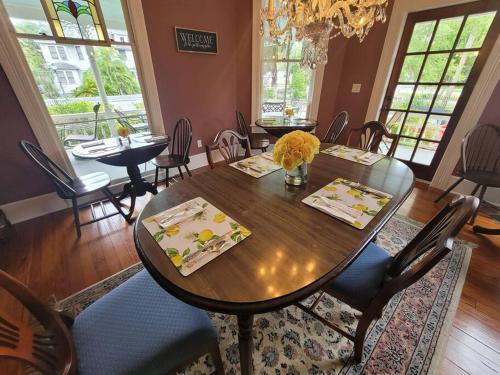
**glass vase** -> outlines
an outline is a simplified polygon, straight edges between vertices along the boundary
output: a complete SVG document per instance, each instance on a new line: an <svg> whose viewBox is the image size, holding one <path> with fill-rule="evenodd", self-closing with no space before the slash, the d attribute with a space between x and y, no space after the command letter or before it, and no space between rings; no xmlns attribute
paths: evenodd
<svg viewBox="0 0 500 375"><path fill-rule="evenodd" d="M308 174L307 167L307 163L305 162L296 168L290 171L286 170L285 177L285 183L289 185L295 186L299 186L303 185L307 183Z"/></svg>

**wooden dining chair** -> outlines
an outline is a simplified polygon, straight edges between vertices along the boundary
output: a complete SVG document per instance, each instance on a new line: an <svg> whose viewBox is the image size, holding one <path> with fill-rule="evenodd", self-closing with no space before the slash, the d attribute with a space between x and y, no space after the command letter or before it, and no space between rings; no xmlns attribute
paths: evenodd
<svg viewBox="0 0 500 375"><path fill-rule="evenodd" d="M98 121L98 113L102 104L98 103L93 106L93 110L95 117L94 126L92 134L86 135L88 134L72 134L65 137L63 141L64 146L68 146L74 143L80 143L93 141L97 139Z"/></svg>
<svg viewBox="0 0 500 375"><path fill-rule="evenodd" d="M226 164L229 164L234 162L251 156L250 146L250 142L247 136L242 135L233 130L227 129L219 132L216 136L213 143L205 146L206 156L209 164L212 169L215 168L211 152L216 150L219 151ZM245 152L243 156L240 153L240 148L244 148Z"/></svg>
<svg viewBox="0 0 500 375"><path fill-rule="evenodd" d="M73 320L66 317L63 322L61 315L44 304L25 286L5 272L0 270L0 288L5 290L26 308L36 321L35 325L13 318L5 305L0 308L0 358L14 359L47 375L78 374L82 375L155 374L173 374L204 354L210 354L218 374L224 374L217 338L217 333L205 312L179 301L160 287L144 269L86 308Z"/></svg>
<svg viewBox="0 0 500 375"><path fill-rule="evenodd" d="M380 144L385 142L384 137L392 141L386 154L388 156L393 156L396 149L399 137L388 132L388 131L384 124L378 121L369 121L360 128L354 129L351 130L348 137L348 144L350 144L351 139L355 133L359 133L359 138L356 145L360 149L376 153L378 152Z"/></svg>
<svg viewBox="0 0 500 375"><path fill-rule="evenodd" d="M73 211L77 236L81 237L81 226L87 225L110 217L115 215L120 214L129 222L133 213L133 207L131 207L130 213L126 214L121 208L120 203L109 189L111 181L109 175L103 172L96 172L76 177L72 177L58 165L47 156L41 149L25 140L21 140L20 146L23 151L52 183L59 197L63 199L71 200ZM118 212L108 213L102 201L81 205L78 204L78 198L84 197L99 192L101 192L113 205ZM90 207L91 211L92 219L84 223L80 223L79 210L86 207ZM94 205L98 205L103 213L102 217L97 217L95 213Z"/></svg>
<svg viewBox="0 0 500 375"><path fill-rule="evenodd" d="M337 115L331 123L322 141L322 142L327 143L337 143L337 142L343 131L348 124L349 116L347 111L342 111Z"/></svg>
<svg viewBox="0 0 500 375"><path fill-rule="evenodd" d="M182 165L186 170L189 176L193 176L192 175L188 167L190 161L189 156L189 151L192 140L192 126L190 120L187 118L182 118L176 123L175 127L169 155L159 155L151 162L156 166L155 177L155 188L158 184L159 170L164 168L166 172L166 187L169 187L169 168L177 168L182 179L185 179L181 169Z"/></svg>
<svg viewBox="0 0 500 375"><path fill-rule="evenodd" d="M395 294L410 286L420 279L448 254L453 250L454 239L473 214L477 208L479 201L476 197L468 196L456 200L445 207L394 257L384 250L373 243L369 244L353 262L336 278L324 287L318 298L309 306L298 303L298 307L310 314L331 328L354 342L354 354L357 362L361 362L363 345L366 333L372 321L381 317L383 308ZM349 305L362 313L354 335L347 332L336 324L325 319L314 311L325 293Z"/></svg>
<svg viewBox="0 0 500 375"><path fill-rule="evenodd" d="M437 202L447 195L459 184L465 179L477 184L471 194L474 196L480 187L481 189L479 197L481 203L488 187L500 188L500 125L492 124L484 124L476 127L469 131L462 140L461 149L461 162L458 180L454 183L434 201ZM477 211L471 219L470 224L473 224L477 215Z"/></svg>
<svg viewBox="0 0 500 375"><path fill-rule="evenodd" d="M236 118L239 128L241 134L248 137L250 141L250 147L253 151L255 149L259 149L263 152L267 152L267 146L268 148L270 143L269 139L265 138L258 138L252 134L251 129L247 125L242 113L236 110Z"/></svg>

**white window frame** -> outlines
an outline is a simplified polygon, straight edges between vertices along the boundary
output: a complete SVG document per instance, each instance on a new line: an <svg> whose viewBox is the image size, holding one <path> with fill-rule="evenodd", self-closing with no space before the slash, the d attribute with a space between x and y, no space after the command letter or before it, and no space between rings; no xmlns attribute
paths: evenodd
<svg viewBox="0 0 500 375"><path fill-rule="evenodd" d="M484 66L472 93L445 152L445 156L441 161L431 182L430 186L441 189L445 189L457 179L452 175L460 156L460 147L462 139L468 131L476 126L500 78L500 35L496 41ZM367 121L378 119L394 64L399 45L406 22L407 17L409 13L472 2L473 0L399 0L394 3L383 48L376 75L365 120Z"/></svg>
<svg viewBox="0 0 500 375"><path fill-rule="evenodd" d="M257 119L261 116L262 98L262 65L263 61L262 54L262 38L259 33L260 27L260 10L262 6L262 0L253 0L253 14L252 62L252 109L251 116L252 132L259 133L264 132L264 130L253 125ZM313 74L313 80L309 87L310 91L308 96L311 98L308 110L308 118L317 119L325 66L320 64Z"/></svg>
<svg viewBox="0 0 500 375"><path fill-rule="evenodd" d="M10 20L6 9L2 1L0 1L0 49L0 62L17 97L38 142L42 149L46 153L71 174L75 175L73 167L58 137L55 127L34 79L18 40L15 29ZM146 110L150 124L150 128L153 132L165 133L163 120L149 44L141 0L121 0L122 6L129 35L133 37L130 43L132 47ZM39 39L45 39L41 35Z"/></svg>
<svg viewBox="0 0 500 375"><path fill-rule="evenodd" d="M75 45L75 51L79 60L82 61L86 60L85 59L85 57L83 53L82 48L80 45Z"/></svg>

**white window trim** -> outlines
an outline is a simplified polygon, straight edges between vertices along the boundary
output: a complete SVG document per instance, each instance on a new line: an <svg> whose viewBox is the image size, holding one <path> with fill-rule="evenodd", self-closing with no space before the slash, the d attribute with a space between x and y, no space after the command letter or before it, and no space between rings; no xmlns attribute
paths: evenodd
<svg viewBox="0 0 500 375"><path fill-rule="evenodd" d="M251 120L251 126L255 123L260 114L262 85L261 52L261 37L259 33L260 27L260 12L262 0L253 0L252 41L252 97ZM313 119L317 119L325 66L321 65L316 70L313 81L310 87L310 92L312 95L308 116ZM252 126L252 131L256 133L264 133L264 130L255 126Z"/></svg>
<svg viewBox="0 0 500 375"><path fill-rule="evenodd" d="M23 110L38 142L45 153L71 174L76 175L62 144L59 140L55 127L33 77L17 38L15 30L11 23L6 9L2 1L0 0L0 55L0 62ZM136 60L136 66L151 130L160 133L165 132L156 82L142 6L141 0L121 0L127 24L131 30L135 40L131 44Z"/></svg>
<svg viewBox="0 0 500 375"><path fill-rule="evenodd" d="M476 126L500 78L500 37L498 37L471 95L462 115L455 129L452 137L430 185L435 188L446 189L455 179L452 174L460 156L460 149L461 141L466 132ZM376 78L373 87L365 121L378 119L385 95L403 31L406 23L406 19L409 13L472 2L473 0L398 0L394 3L382 52L378 67Z"/></svg>

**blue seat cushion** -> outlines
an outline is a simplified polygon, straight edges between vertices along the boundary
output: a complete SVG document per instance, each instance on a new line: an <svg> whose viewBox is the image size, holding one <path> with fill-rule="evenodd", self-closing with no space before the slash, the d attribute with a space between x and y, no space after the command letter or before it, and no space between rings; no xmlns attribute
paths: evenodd
<svg viewBox="0 0 500 375"><path fill-rule="evenodd" d="M379 291L387 271L393 259L391 255L386 251L373 243L370 243L353 262L340 275L324 288L326 292L356 308L365 309L378 291Z"/></svg>
<svg viewBox="0 0 500 375"><path fill-rule="evenodd" d="M147 272L143 270L89 306L76 317L72 330L77 356L79 374L105 375L120 374L164 374L177 368L214 349L217 344L217 334L210 320L204 311L183 303L169 294L158 285Z"/></svg>

